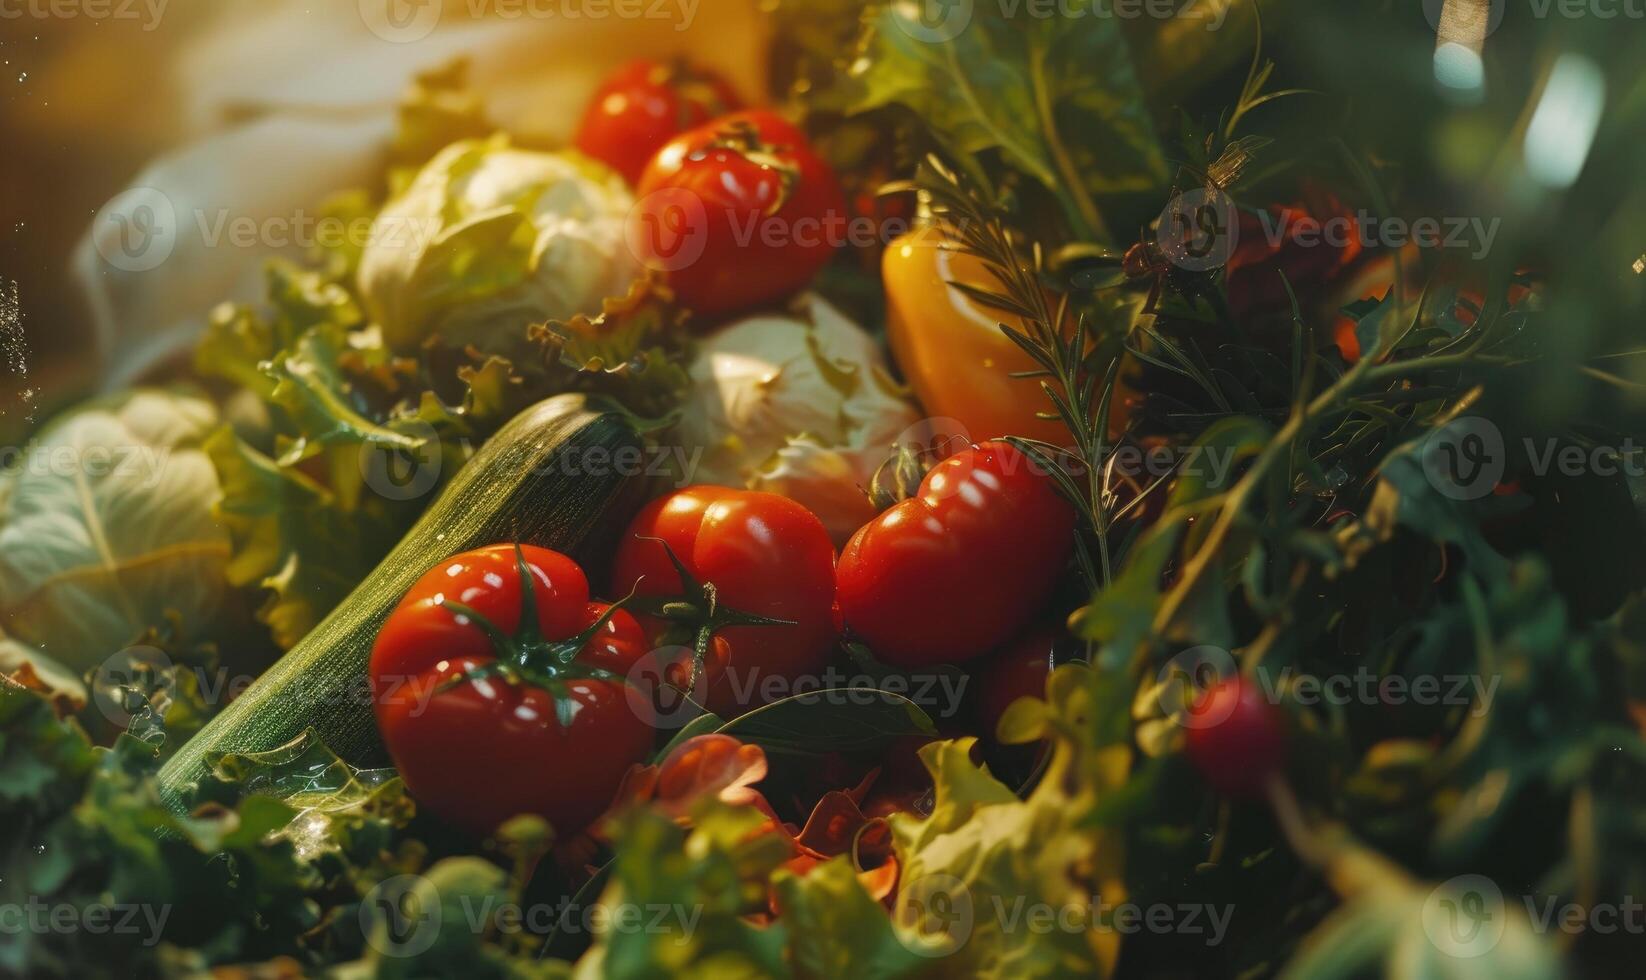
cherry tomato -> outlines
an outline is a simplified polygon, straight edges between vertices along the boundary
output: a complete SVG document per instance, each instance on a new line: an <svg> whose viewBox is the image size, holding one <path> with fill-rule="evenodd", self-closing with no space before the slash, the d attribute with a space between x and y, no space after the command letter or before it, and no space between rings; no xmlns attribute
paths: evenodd
<svg viewBox="0 0 1646 980"><path fill-rule="evenodd" d="M411 794L429 810L473 832L487 833L512 816L531 812L545 817L563 839L575 834L606 809L628 767L651 752L656 733L630 706L622 679L649 650L642 629L629 613L591 601L585 572L568 556L537 547L498 545L456 556L425 573L396 607L377 638L370 660L376 715L382 736Z"/></svg>
<svg viewBox="0 0 1646 980"><path fill-rule="evenodd" d="M842 553L838 570L838 600L845 624L868 644L880 660L907 668L968 661L997 647L1026 625L1043 607L1072 550L1075 512L1057 491L1051 479L1018 450L1005 442L989 442L957 453L933 468L924 478L917 495L899 503L857 532Z"/></svg>
<svg viewBox="0 0 1646 980"><path fill-rule="evenodd" d="M1267 698L1260 684L1235 677L1211 686L1196 702L1187 715L1187 753L1191 762L1213 788L1225 795L1243 798L1258 795L1270 777L1284 769L1287 746L1285 720L1281 710Z"/></svg>
<svg viewBox="0 0 1646 980"><path fill-rule="evenodd" d="M617 70L601 85L587 109L574 139L580 151L613 167L633 185L638 182L648 162L663 145L678 134L738 108L741 102L727 80L714 72L692 68L682 62L664 63L639 59Z"/></svg>
<svg viewBox="0 0 1646 980"><path fill-rule="evenodd" d="M618 547L613 576L613 591L649 597L680 597L673 620L650 619L655 643L666 646L669 632L680 646L690 647L704 628L715 637L707 658L706 707L725 718L792 692L792 680L820 673L838 639L834 613L834 547L823 522L800 504L772 493L697 485L652 501L632 522ZM736 625L740 614L783 621L789 625ZM670 558L671 551L693 581L683 582Z"/></svg>
<svg viewBox="0 0 1646 980"><path fill-rule="evenodd" d="M983 260L962 250L936 229L925 229L897 238L886 251L881 263L887 303L887 336L897 364L927 412L934 417L955 419L974 440L1014 435L1066 446L1071 436L1061 421L1038 418L1050 405L1037 378L1014 378L1012 374L1040 370L1038 364L1001 330L1002 313L983 307L956 287L955 283L999 293L1005 289ZM1120 379L1110 403L1110 436L1116 438L1126 429L1139 395ZM1011 326L1027 331L1020 319Z"/></svg>
<svg viewBox="0 0 1646 980"><path fill-rule="evenodd" d="M639 182L635 222L629 229L630 244L649 266L663 271L682 303L705 319L778 301L808 284L844 239L849 212L837 178L796 127L769 111L748 111L727 116L674 138L651 160Z"/></svg>

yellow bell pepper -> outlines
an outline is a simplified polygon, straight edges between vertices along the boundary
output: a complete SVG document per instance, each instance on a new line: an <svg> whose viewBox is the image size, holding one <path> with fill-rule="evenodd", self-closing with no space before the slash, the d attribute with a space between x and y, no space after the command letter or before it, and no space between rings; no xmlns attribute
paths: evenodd
<svg viewBox="0 0 1646 980"><path fill-rule="evenodd" d="M1061 421L1039 418L1036 414L1053 409L1037 378L1013 378L1012 373L1036 370L1039 366L999 328L1005 314L981 306L949 283L959 282L998 292L1005 290L981 259L945 245L945 237L935 229L921 229L893 241L882 262L888 314L887 331L894 358L930 417L955 419L975 442L1012 434L1068 446L1069 434ZM1124 430L1134 395L1120 384L1111 405L1111 436ZM1008 320L1015 328L1026 329L1021 323Z"/></svg>

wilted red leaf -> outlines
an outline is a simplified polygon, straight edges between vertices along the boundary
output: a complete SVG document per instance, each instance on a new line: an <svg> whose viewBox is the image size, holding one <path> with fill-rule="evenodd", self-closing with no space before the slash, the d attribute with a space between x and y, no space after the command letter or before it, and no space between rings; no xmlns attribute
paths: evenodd
<svg viewBox="0 0 1646 980"><path fill-rule="evenodd" d="M875 868L858 872L858 879L870 896L890 909L893 905L900 871L899 865L895 857L890 857L886 862Z"/></svg>
<svg viewBox="0 0 1646 980"><path fill-rule="evenodd" d="M832 791L821 798L797 838L799 846L830 857L850 852L853 841L866 820L857 803L847 791Z"/></svg>
<svg viewBox="0 0 1646 980"><path fill-rule="evenodd" d="M767 775L768 767L764 751L757 745L745 744L730 736L712 734L693 737L675 748L661 764L655 792L655 805L678 819L686 815L697 800L712 795L731 805L756 805L769 812L763 796L751 787Z"/></svg>
<svg viewBox="0 0 1646 980"><path fill-rule="evenodd" d="M858 830L852 843L852 852L855 863L859 869L872 869L890 861L895 861L893 840L889 824L884 818L867 818Z"/></svg>

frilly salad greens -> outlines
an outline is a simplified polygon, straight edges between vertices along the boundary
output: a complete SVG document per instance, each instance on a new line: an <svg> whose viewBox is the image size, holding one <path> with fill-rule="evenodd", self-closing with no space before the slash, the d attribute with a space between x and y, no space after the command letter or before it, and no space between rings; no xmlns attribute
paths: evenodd
<svg viewBox="0 0 1646 980"><path fill-rule="evenodd" d="M1019 440L1079 511L1079 548L1060 595L1076 656L1005 713L997 734L1026 755L949 739L919 749L930 790L888 817L868 814L868 788L827 784L837 758L947 729L914 703L881 697L869 708L780 702L738 719L700 716L627 781L610 820L571 840L526 817L477 842L422 814L391 771L354 771L309 736L269 753L222 757L185 818L160 805L153 772L214 707L191 671L139 671L119 688L128 733L94 740L32 670L0 682L0 907L117 905L153 915L123 933L29 931L0 943L0 974L94 975L114 961L140 976L553 977L1566 976L1638 970L1639 931L1588 928L1590 909L1625 913L1646 895L1646 483L1636 469L1551 471L1544 452L1635 445L1646 424L1639 337L1646 197L1637 178L1646 108L1637 91L1638 38L1598 18L1504 24L1486 43L1486 88L1464 94L1435 87L1433 27L1411 5L1263 2L1217 0L1184 17L1124 19L1106 4L969 4L964 30L941 30L912 3L774 0L775 65L795 111L865 209L888 184L998 274L967 294L1010 320L1066 442ZM0 478L0 611L7 650L44 651L77 672L168 621L178 643L200 636L225 585L257 599L272 643L289 647L346 595L419 515L431 496L383 489L393 460L436 489L513 413L551 393L584 391L627 412L656 443L698 446L718 480L783 489L827 512L913 414L872 349L881 284L872 258L843 249L799 314L762 316L697 339L666 286L628 266L615 216L628 192L590 163L495 136L449 69L418 81L380 186L340 194L333 212L417 230L411 249L342 248L269 270L266 301L217 310L194 365L219 400L151 392L68 416L39 435L85 447L120 440L172 451L162 490L114 478L94 486L16 471ZM1159 250L1162 207L1187 192L1227 194L1247 229L1299 197L1402 216L1463 212L1502 221L1489 255L1367 246L1368 291L1313 253L1248 237L1223 271L1186 269ZM1185 755L1184 657L1212 650L1275 694L1292 758L1255 801L1214 796ZM1527 128L1551 79L1606 81L1588 162L1565 185L1534 179ZM1433 477L1435 433L1459 421L1495 427L1507 456L1492 492L1468 499ZM1187 471L1140 483L1111 478L1119 451L1154 447L1229 459L1225 480ZM1462 701L1330 700L1321 679L1366 677L1378 693L1444 677ZM589 929L581 913L627 905L662 911L666 929ZM1122 439L1107 427L1121 370L1142 398ZM1479 896L1479 880L1503 894L1472 933L1444 932ZM888 690L903 677L854 647L849 668ZM532 924L493 913L514 907L557 910ZM167 576L126 581L127 557ZM1132 916L1170 910L1171 929Z"/></svg>
<svg viewBox="0 0 1646 980"><path fill-rule="evenodd" d="M637 275L620 230L629 197L620 180L590 160L511 148L502 137L475 138L488 127L462 94L462 71L444 70L421 77L404 107L386 204L367 191L340 192L328 212L342 219L374 221L363 250L346 244L323 252L311 266L270 265L265 302L217 309L194 358L198 373L237 388L230 421L205 443L224 487L218 511L234 545L229 581L265 595L260 614L280 647L292 647L363 579L479 445L516 412L549 395L573 390L603 393L645 418L668 419L685 387L682 317L652 280Z"/></svg>

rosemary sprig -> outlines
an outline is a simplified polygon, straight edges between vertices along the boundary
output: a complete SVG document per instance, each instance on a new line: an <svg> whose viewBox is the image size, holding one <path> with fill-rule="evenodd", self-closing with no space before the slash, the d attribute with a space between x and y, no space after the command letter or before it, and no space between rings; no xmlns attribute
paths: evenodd
<svg viewBox="0 0 1646 980"><path fill-rule="evenodd" d="M1091 588L1105 586L1113 579L1108 534L1113 522L1103 463L1113 449L1109 436L1111 405L1118 377L1119 357L1102 370L1096 370L1089 356L1094 344L1090 323L1080 315L1069 328L1069 297L1063 294L1053 304L1042 278L1046 260L1037 241L1020 248L993 202L995 194L974 176L963 176L934 156L928 158L916 185L928 195L931 210L956 248L981 259L1004 288L999 292L960 282L949 283L982 306L1016 317L1023 329L1001 322L1000 329L1037 364L1034 370L1016 373L1013 377L1038 379L1054 410L1038 414L1043 418L1064 422L1072 441L1068 447L1013 435L1007 439L1052 477L1095 537L1098 559L1094 565L1082 539L1076 553Z"/></svg>

